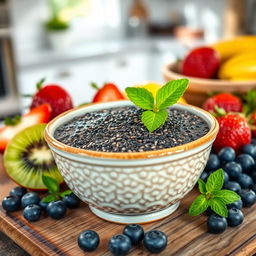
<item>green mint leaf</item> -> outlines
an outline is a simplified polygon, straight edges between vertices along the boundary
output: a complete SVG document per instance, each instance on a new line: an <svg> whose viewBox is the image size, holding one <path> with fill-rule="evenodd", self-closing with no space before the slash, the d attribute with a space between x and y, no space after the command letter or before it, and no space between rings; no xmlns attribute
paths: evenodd
<svg viewBox="0 0 256 256"><path fill-rule="evenodd" d="M125 90L128 97L135 105L143 109L148 110L153 110L154 108L154 98L151 92L144 88L128 87Z"/></svg>
<svg viewBox="0 0 256 256"><path fill-rule="evenodd" d="M63 191L60 195L62 198L67 195L69 195L73 192L70 190L65 190L67 191Z"/></svg>
<svg viewBox="0 0 256 256"><path fill-rule="evenodd" d="M221 190L217 191L214 191L212 194L213 198L217 198L223 202L225 204L230 204L240 199L240 197L237 193L230 190Z"/></svg>
<svg viewBox="0 0 256 256"><path fill-rule="evenodd" d="M208 207L208 202L205 196L206 195L199 195L193 202L190 207L189 210L189 215L194 216L196 216L204 212Z"/></svg>
<svg viewBox="0 0 256 256"><path fill-rule="evenodd" d="M209 201L209 205L214 212L221 216L226 217L228 216L228 210L226 205L218 198L211 198Z"/></svg>
<svg viewBox="0 0 256 256"><path fill-rule="evenodd" d="M165 109L170 106L176 103L183 94L185 91L187 89L189 80L187 79L181 79L177 80L173 80L168 82L162 87L158 90L156 97L156 105L157 109Z"/></svg>
<svg viewBox="0 0 256 256"><path fill-rule="evenodd" d="M4 124L10 126L14 126L20 123L21 121L21 116L17 115L13 117L6 117L4 120Z"/></svg>
<svg viewBox="0 0 256 256"><path fill-rule="evenodd" d="M212 173L211 173L207 180L206 185L206 189L208 193L212 193L212 192L217 190L221 190L222 187L224 182L224 173L222 169L220 169L216 171Z"/></svg>
<svg viewBox="0 0 256 256"><path fill-rule="evenodd" d="M206 186L205 182L201 179L199 177L198 182L198 186L200 193L205 194L207 192L206 187Z"/></svg>
<svg viewBox="0 0 256 256"><path fill-rule="evenodd" d="M57 194L59 191L59 185L57 181L53 178L48 176L43 175L42 178L42 180L44 184L48 189L51 194Z"/></svg>
<svg viewBox="0 0 256 256"><path fill-rule="evenodd" d="M42 202L48 203L54 201L58 200L58 197L54 195L49 195L45 197L42 199Z"/></svg>
<svg viewBox="0 0 256 256"><path fill-rule="evenodd" d="M142 121L144 125L145 125L149 132L152 132L158 128L165 123L166 120L168 116L168 112L165 110L161 110L158 112L148 111L144 111L142 114Z"/></svg>

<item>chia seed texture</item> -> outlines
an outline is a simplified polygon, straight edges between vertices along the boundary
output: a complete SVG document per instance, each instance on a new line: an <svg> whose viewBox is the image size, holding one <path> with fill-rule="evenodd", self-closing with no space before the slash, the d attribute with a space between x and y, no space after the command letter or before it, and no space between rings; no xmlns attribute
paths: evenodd
<svg viewBox="0 0 256 256"><path fill-rule="evenodd" d="M67 145L78 148L89 150L107 152L139 152L156 150L173 147L188 143L197 139L205 135L209 130L207 123L200 117L192 113L172 107L168 109L169 116L166 122L163 126L151 133L146 128L141 121L141 115L143 110L133 106L101 110L87 113L82 116L73 119L57 128L54 135L57 140Z"/></svg>

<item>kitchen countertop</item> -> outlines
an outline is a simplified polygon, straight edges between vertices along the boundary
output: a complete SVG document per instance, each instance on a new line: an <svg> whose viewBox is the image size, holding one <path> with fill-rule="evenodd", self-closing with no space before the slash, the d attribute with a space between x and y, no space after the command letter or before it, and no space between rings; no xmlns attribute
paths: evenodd
<svg viewBox="0 0 256 256"><path fill-rule="evenodd" d="M185 54L187 50L186 47L176 40L168 37L169 38L146 38L124 39L103 41L93 42L86 42L83 44L75 45L66 50L54 50L49 48L35 49L28 52L24 51L20 51L16 52L16 66L19 71L34 68L56 64L65 62L78 61L82 61L94 58L118 54L144 50L152 50L158 52L172 52L175 56L175 57L179 58Z"/></svg>

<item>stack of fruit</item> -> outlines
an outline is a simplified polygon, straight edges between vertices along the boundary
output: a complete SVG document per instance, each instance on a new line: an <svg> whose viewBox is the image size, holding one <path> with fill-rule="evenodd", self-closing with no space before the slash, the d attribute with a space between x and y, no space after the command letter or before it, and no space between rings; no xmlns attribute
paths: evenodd
<svg viewBox="0 0 256 256"><path fill-rule="evenodd" d="M216 78L226 80L256 80L256 53L255 49L256 41L256 36L241 36L231 40L220 41L210 46L200 47L192 50L188 54L182 61L180 67L180 73L186 76L202 78L212 79Z"/></svg>

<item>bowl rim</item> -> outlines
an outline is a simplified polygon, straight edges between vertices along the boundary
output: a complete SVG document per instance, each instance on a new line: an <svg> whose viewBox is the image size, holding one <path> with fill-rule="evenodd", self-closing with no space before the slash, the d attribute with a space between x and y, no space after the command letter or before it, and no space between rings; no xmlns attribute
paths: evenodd
<svg viewBox="0 0 256 256"><path fill-rule="evenodd" d="M209 122L206 123L211 123L211 127L207 134L194 141L179 146L157 150L148 151L140 152L109 152L95 151L77 148L69 146L60 142L54 138L50 131L52 127L58 121L64 117L82 109L86 109L92 106L106 106L110 108L111 106L121 102L121 106L129 105L133 104L129 101L122 100L120 101L116 101L104 103L98 103L90 104L83 106L77 107L63 113L56 117L48 123L45 129L44 133L44 137L49 146L65 152L71 154L75 154L80 156L93 157L95 158L127 160L128 159L148 159L161 157L173 155L181 153L195 148L208 143L214 140L218 133L219 127L217 120L208 112L198 107L192 105L181 103L174 104L177 105L181 105L181 108L184 108L188 111L194 113L200 113L203 115L200 117ZM57 126L59 126L65 122L62 123Z"/></svg>
<svg viewBox="0 0 256 256"><path fill-rule="evenodd" d="M231 88L237 87L238 88L242 86L246 86L256 87L256 80L247 80L249 81L243 80L238 80L234 81L230 80L212 79L200 78L182 75L182 74L175 72L175 68L177 68L178 63L179 62L175 61L170 63L165 64L162 68L162 74L167 77L169 81L171 76L173 80L174 79L178 79L185 78L189 79L190 83L197 84L201 86L202 85L206 86L209 85L213 85L219 87L220 91L223 91L223 86Z"/></svg>

